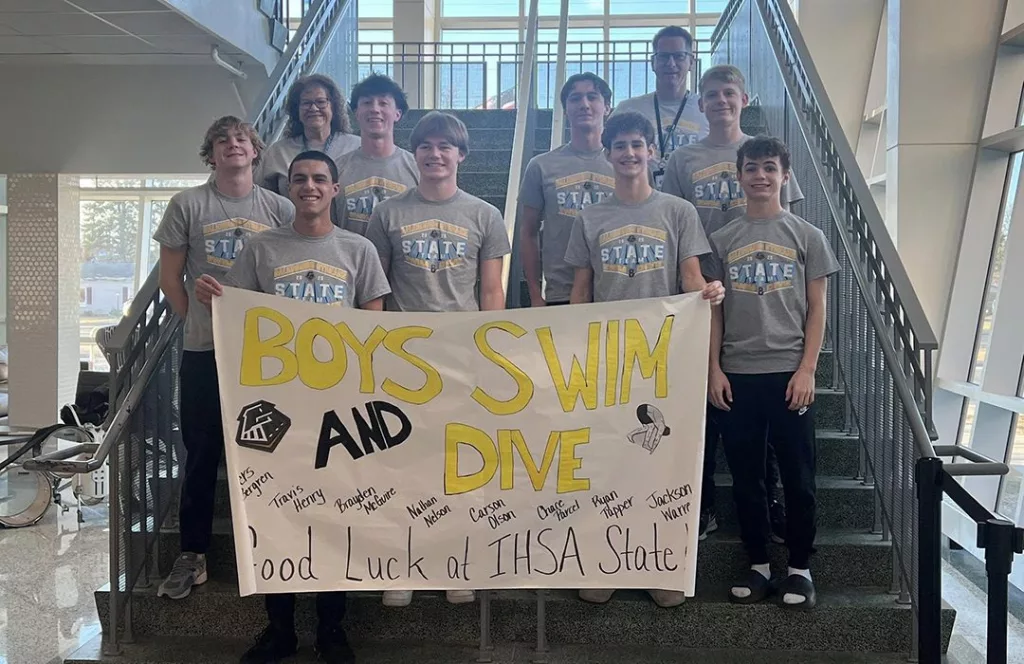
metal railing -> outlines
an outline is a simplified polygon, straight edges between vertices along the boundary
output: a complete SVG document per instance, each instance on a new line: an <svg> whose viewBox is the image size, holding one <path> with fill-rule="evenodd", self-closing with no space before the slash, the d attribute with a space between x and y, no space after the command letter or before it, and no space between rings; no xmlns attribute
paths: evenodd
<svg viewBox="0 0 1024 664"><path fill-rule="evenodd" d="M941 661L940 513L943 490L975 519L995 561L989 569L989 586L1001 586L1003 594L990 594L990 616L1000 612L1003 619L990 621L990 633L1003 631L1001 656L998 636L990 636L990 662L1005 662L1005 622L1008 561L1023 542L1011 524L996 523L952 477L956 475L1004 474L1007 467L961 447L932 445L932 358L937 342L817 73L786 0L732 0L712 37L713 63L733 63L746 72L749 94L756 97L767 126L788 143L792 153L793 172L807 195L794 211L821 227L841 264L841 272L830 280L828 327L835 366L834 377L847 395L847 426L862 439L862 481L875 487L876 531L893 546L892 591L898 602L912 605L911 655L929 664ZM959 456L968 461L943 467L940 456Z"/></svg>
<svg viewBox="0 0 1024 664"><path fill-rule="evenodd" d="M361 79L372 72L385 74L394 79L421 108L450 109L513 109L519 99L520 71L527 49L526 42L401 42L393 44L359 43L358 75ZM564 43L563 76L558 75L559 58L558 42L537 42L533 59L535 70L531 78L535 86L534 97L538 108L549 109L556 107L559 89L567 76L587 71L603 76L620 100L654 91L655 78L650 66L651 42L638 41L573 41ZM696 58L690 78L691 88L695 89L702 63ZM695 42L694 48L699 57L705 45Z"/></svg>
<svg viewBox="0 0 1024 664"><path fill-rule="evenodd" d="M178 371L182 349L181 319L173 313L159 288L159 264L151 272L108 341L106 349L110 363L110 411L104 426L107 433L97 450L74 447L24 462L26 470L90 473L109 459L110 469L110 572L108 617L104 629L104 654L118 654L121 643L132 638L131 596L136 586L147 585L156 574L155 561L159 559L159 527L178 499L180 451ZM327 73L345 88L355 82L355 2L351 0L319 0L312 5L249 118L268 143L279 135L288 120L284 106L288 88L300 76L314 72ZM85 460L70 459L82 451L93 453Z"/></svg>

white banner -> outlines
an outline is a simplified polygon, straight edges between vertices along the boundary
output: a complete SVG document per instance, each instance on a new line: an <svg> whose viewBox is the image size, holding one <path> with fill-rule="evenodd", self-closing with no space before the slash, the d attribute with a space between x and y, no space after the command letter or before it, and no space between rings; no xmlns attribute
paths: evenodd
<svg viewBox="0 0 1024 664"><path fill-rule="evenodd" d="M367 312L230 289L214 303L214 331L241 594L341 590L551 588L627 588L680 590L691 596L694 588L711 308L696 295L601 304L474 313Z"/></svg>

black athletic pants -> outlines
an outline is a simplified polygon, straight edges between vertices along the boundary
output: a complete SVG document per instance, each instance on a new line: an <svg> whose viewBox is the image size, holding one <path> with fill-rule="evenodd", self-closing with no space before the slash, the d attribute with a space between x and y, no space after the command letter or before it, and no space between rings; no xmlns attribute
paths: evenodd
<svg viewBox="0 0 1024 664"><path fill-rule="evenodd" d="M715 512L715 475L717 468L717 449L721 433L718 418L723 413L708 402L706 416L704 457L701 502L701 512ZM777 487L780 481L778 463L773 447L769 444L767 448L766 467L766 483L769 501L776 499Z"/></svg>
<svg viewBox="0 0 1024 664"><path fill-rule="evenodd" d="M733 396L731 410L717 412L724 447L733 478L733 489L742 539L752 564L769 563L767 547L770 535L770 526L766 485L766 457L768 445L773 446L777 456L787 513L786 541L789 549L789 567L806 569L813 551L816 529L815 448L814 405L802 412L789 410L785 395L792 373L728 374Z"/></svg>
<svg viewBox="0 0 1024 664"><path fill-rule="evenodd" d="M340 626L346 611L346 596L344 592L321 592L316 594L316 607L318 622L318 633L324 633ZM269 594L265 596L265 603L269 622L274 629L283 633L294 633L295 629L294 622L295 594L290 593L282 594Z"/></svg>
<svg viewBox="0 0 1024 664"><path fill-rule="evenodd" d="M214 498L218 471L224 448L224 442L215 358L213 350L200 352L183 351L179 377L180 385L180 411L182 440L186 451L185 466L181 492L180 515L181 551L205 554L210 545L214 507Z"/></svg>

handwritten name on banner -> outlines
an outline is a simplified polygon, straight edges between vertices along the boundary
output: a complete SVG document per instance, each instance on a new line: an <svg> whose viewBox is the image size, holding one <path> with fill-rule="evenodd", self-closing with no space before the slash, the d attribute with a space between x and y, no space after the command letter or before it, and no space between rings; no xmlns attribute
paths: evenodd
<svg viewBox="0 0 1024 664"><path fill-rule="evenodd" d="M659 588L694 592L710 310L696 295L572 307L444 314L359 311L229 289L214 304L214 327L241 594L357 589L564 588Z"/></svg>

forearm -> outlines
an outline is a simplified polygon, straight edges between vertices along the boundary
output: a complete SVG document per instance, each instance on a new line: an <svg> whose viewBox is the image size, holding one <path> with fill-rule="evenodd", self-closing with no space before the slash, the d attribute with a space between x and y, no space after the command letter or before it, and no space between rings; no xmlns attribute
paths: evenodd
<svg viewBox="0 0 1024 664"><path fill-rule="evenodd" d="M720 359L724 333L724 320L721 306L711 307L711 328L709 350L709 369L713 371L721 371Z"/></svg>
<svg viewBox="0 0 1024 664"><path fill-rule="evenodd" d="M537 234L525 232L520 237L522 245L520 251L524 275L528 288L531 300L536 302L542 299L541 278L541 263L540 248Z"/></svg>
<svg viewBox="0 0 1024 664"><path fill-rule="evenodd" d="M809 305L805 327L804 350L799 369L813 372L817 369L818 360L823 343L826 319L824 303Z"/></svg>
<svg viewBox="0 0 1024 664"><path fill-rule="evenodd" d="M481 300L480 305L482 311L487 311L502 310L505 308L504 293L499 283L498 287L492 286L481 292Z"/></svg>
<svg viewBox="0 0 1024 664"><path fill-rule="evenodd" d="M593 302L593 294L592 281L589 279L578 278L574 281L570 295L570 304L588 303Z"/></svg>
<svg viewBox="0 0 1024 664"><path fill-rule="evenodd" d="M186 290L180 276L176 279L172 278L172 275L161 275L160 282L160 287L168 301L173 312L184 319L187 315L189 302Z"/></svg>

